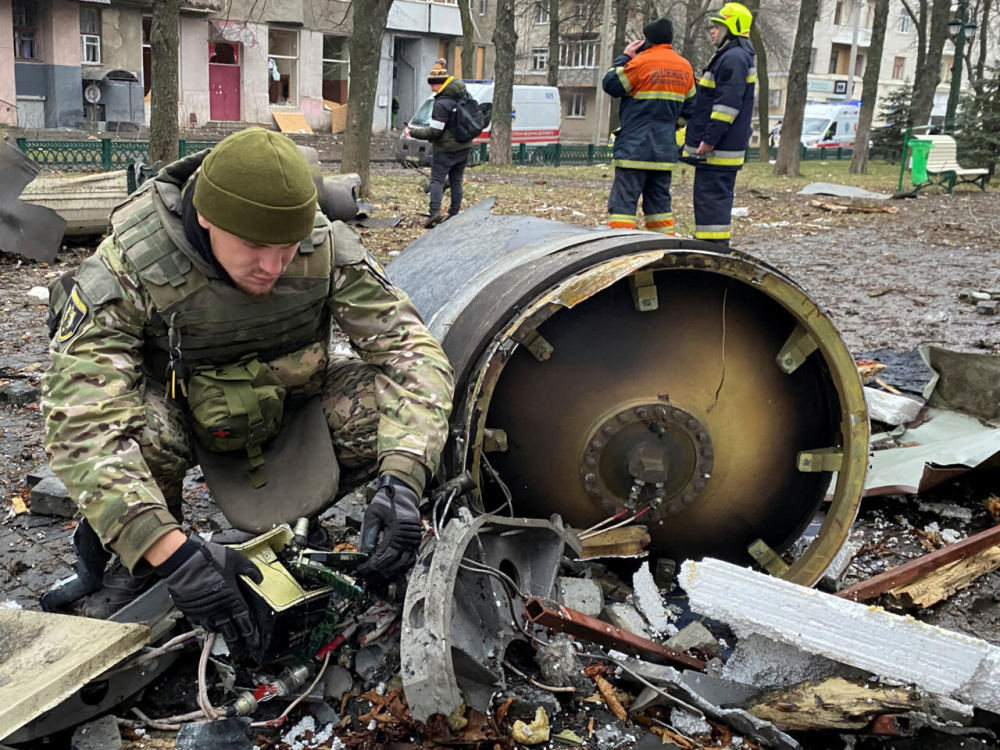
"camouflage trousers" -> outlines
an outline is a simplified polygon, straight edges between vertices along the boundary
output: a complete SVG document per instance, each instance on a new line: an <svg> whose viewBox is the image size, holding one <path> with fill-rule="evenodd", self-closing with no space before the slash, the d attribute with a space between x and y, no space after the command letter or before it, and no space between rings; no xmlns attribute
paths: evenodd
<svg viewBox="0 0 1000 750"><path fill-rule="evenodd" d="M380 417L375 398L376 369L357 358L333 358L327 368L322 386L321 403L330 430L331 438L341 473L340 487L346 491L373 477L377 469L377 436ZM150 383L144 396L147 424L140 442L141 452L157 484L165 496L169 510L179 521L182 517L182 485L185 474L194 462L194 436L190 422L191 418L175 400L168 399L162 387Z"/></svg>

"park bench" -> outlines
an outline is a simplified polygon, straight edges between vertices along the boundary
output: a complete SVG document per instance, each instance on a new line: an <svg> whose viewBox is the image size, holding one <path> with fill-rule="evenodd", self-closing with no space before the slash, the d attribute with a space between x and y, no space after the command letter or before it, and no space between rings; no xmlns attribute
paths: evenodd
<svg viewBox="0 0 1000 750"><path fill-rule="evenodd" d="M926 187L937 186L944 187L948 194L952 194L956 184L975 184L985 193L985 184L990 170L984 168L968 169L962 167L957 161L957 146L954 138L948 135L926 135L914 137L920 140L932 141L933 145L929 152L927 168L929 180L915 187L915 192Z"/></svg>

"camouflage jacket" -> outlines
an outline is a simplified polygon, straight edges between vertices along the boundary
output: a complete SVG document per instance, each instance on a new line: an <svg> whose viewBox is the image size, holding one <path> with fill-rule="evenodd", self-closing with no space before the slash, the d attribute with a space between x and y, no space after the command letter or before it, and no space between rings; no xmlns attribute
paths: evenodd
<svg viewBox="0 0 1000 750"><path fill-rule="evenodd" d="M60 329L51 344L52 364L43 379L43 408L46 425L45 443L52 467L105 544L118 552L130 570L147 571L142 556L159 537L178 526L140 451L140 439L146 426L144 356L147 335L156 310L150 294L116 230L84 264L64 312ZM446 438L454 385L453 372L440 346L430 334L407 296L389 282L376 260L360 249L360 240L350 228L341 226L340 231L328 231L316 251L332 253L330 292L325 305L362 359L382 371L377 383L379 467L420 489L437 469ZM96 299L88 298L83 270L114 277L113 289ZM354 245L339 252L335 246L342 240ZM138 200L155 200L151 192Z"/></svg>

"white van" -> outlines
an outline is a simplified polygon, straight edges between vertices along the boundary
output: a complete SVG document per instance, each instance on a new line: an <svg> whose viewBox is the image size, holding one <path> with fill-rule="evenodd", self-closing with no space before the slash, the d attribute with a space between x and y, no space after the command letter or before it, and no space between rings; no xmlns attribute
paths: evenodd
<svg viewBox="0 0 1000 750"><path fill-rule="evenodd" d="M860 102L850 102L848 103L807 103L805 110L801 138L802 145L810 148L837 147L849 148L854 146L859 118Z"/></svg>
<svg viewBox="0 0 1000 750"><path fill-rule="evenodd" d="M561 108L559 92L557 87L524 85L515 85L513 93L512 122L512 143L515 147L522 143L533 145L549 145L558 143L561 123ZM396 145L396 161L403 164L409 163L424 166L430 165L431 143L410 137L410 127L427 127L433 109L434 99L433 95L424 102L404 129ZM474 147L484 142L489 143L494 85L492 81L470 81L465 81L468 93L479 103L484 115L486 126L482 134L473 141Z"/></svg>

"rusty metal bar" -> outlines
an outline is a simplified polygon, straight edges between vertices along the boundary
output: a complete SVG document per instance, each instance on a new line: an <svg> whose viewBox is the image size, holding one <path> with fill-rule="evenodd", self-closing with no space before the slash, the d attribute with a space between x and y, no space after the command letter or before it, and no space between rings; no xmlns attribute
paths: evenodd
<svg viewBox="0 0 1000 750"><path fill-rule="evenodd" d="M705 670L705 661L685 654L571 609L560 607L556 609L549 608L545 600L535 597L525 604L524 611L531 622L558 632L564 632L577 638L659 664L672 663L700 671Z"/></svg>
<svg viewBox="0 0 1000 750"><path fill-rule="evenodd" d="M996 526L965 539L890 569L881 574L854 585L837 593L839 597L858 602L867 601L895 588L909 583L950 563L963 559L1000 544L1000 526Z"/></svg>

